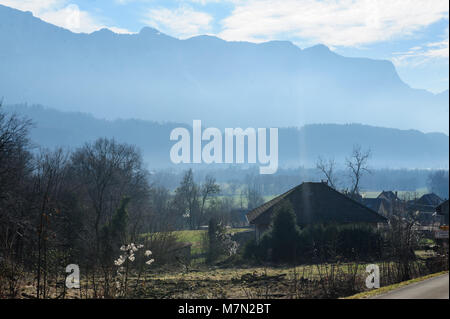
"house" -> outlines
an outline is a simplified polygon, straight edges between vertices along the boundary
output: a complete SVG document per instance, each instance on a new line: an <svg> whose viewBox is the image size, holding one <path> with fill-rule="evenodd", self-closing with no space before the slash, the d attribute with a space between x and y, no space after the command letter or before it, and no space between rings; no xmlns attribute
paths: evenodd
<svg viewBox="0 0 450 319"><path fill-rule="evenodd" d="M447 200L435 208L436 214L440 215L444 217L444 223L445 225L449 225L449 200Z"/></svg>
<svg viewBox="0 0 450 319"><path fill-rule="evenodd" d="M418 222L422 225L432 225L440 222L440 218L435 214L436 208L442 201L440 197L433 193L429 193L431 194L426 194L419 198L420 199L411 200L406 203L406 207L407 211L415 213L417 216Z"/></svg>
<svg viewBox="0 0 450 319"><path fill-rule="evenodd" d="M246 227L248 227L248 221L246 217L246 214L250 211L247 209L234 209L230 211L230 222L233 228Z"/></svg>
<svg viewBox="0 0 450 319"><path fill-rule="evenodd" d="M418 199L411 200L407 202L407 207L409 211L430 212L434 212L436 207L440 204L442 203L442 199L434 193L429 193L431 194L426 194L421 197Z"/></svg>
<svg viewBox="0 0 450 319"><path fill-rule="evenodd" d="M373 209L380 213L383 213L383 216L392 216L397 209L402 206L402 201L399 199L397 191L385 191L383 190L372 203L368 203L372 200L366 198L365 203L368 207ZM381 203L382 201L382 206L380 209ZM377 210L373 208L379 208Z"/></svg>
<svg viewBox="0 0 450 319"><path fill-rule="evenodd" d="M263 233L269 229L275 209L279 205L284 201L290 201L297 216L297 223L302 227L312 224L323 224L330 223L349 224L353 223L358 224L362 223L376 225L387 222L387 219L371 209L358 202L353 200L330 187L324 182L315 183L313 182L305 182L249 212L247 218L250 224L255 226L256 239L259 240Z"/></svg>
<svg viewBox="0 0 450 319"><path fill-rule="evenodd" d="M362 203L369 208L381 215L386 217L390 215L392 206L386 199L382 198L362 198Z"/></svg>
<svg viewBox="0 0 450 319"><path fill-rule="evenodd" d="M442 203L442 199L437 195L433 193L429 193L431 194L426 194L419 198L416 202L416 203L420 205L431 206L435 207L440 204Z"/></svg>
<svg viewBox="0 0 450 319"><path fill-rule="evenodd" d="M383 190L378 196L377 198L386 200L387 201L391 203L396 202L394 201L399 201L398 194L397 192L389 191L385 191Z"/></svg>

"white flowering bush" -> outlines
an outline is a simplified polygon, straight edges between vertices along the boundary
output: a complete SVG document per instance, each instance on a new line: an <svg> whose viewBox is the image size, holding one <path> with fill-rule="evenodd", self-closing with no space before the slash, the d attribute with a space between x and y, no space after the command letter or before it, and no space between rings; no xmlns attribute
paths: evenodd
<svg viewBox="0 0 450 319"><path fill-rule="evenodd" d="M116 274L115 287L117 291L116 296L125 296L127 292L127 287L128 277L129 271L131 267L136 260L136 255L139 253L137 252L145 246L141 244L137 245L133 243L129 243L131 244L121 246L119 250L123 253L114 261L114 265L118 267ZM153 258L148 259L153 253L149 250L144 250L143 256L147 259L144 263L148 266L154 262Z"/></svg>
<svg viewBox="0 0 450 319"><path fill-rule="evenodd" d="M237 252L239 245L236 241L232 240L232 235L233 237L234 233L229 233L217 231L216 235L219 239L226 254L229 256L235 255Z"/></svg>
<svg viewBox="0 0 450 319"><path fill-rule="evenodd" d="M220 256L225 255L231 256L236 254L239 246L237 242L232 239L233 234L228 232L221 222L211 219L209 223L207 238L207 261L212 262L216 261Z"/></svg>

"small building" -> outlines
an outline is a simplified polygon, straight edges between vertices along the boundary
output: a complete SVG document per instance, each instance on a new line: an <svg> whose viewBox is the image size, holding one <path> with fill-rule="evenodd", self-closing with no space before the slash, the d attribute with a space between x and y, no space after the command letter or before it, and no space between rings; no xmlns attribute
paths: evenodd
<svg viewBox="0 0 450 319"><path fill-rule="evenodd" d="M383 198L362 198L362 203L369 208L381 215L385 217L388 217L391 213L391 209L392 205L386 200Z"/></svg>
<svg viewBox="0 0 450 319"><path fill-rule="evenodd" d="M437 195L433 193L428 193L430 194L426 194L419 198L416 202L417 204L427 206L431 206L435 207L440 204L442 203L442 199Z"/></svg>
<svg viewBox="0 0 450 319"><path fill-rule="evenodd" d="M383 190L376 198L372 200L372 203L370 203L371 199L365 199L365 203L368 207L373 209L378 212L384 216L392 216L395 212L397 210L402 206L403 201L399 199L397 191L385 191Z"/></svg>
<svg viewBox="0 0 450 319"><path fill-rule="evenodd" d="M389 191L385 191L383 190L378 196L377 198L386 200L387 201L391 203L397 201L399 201L398 194L397 192Z"/></svg>
<svg viewBox="0 0 450 319"><path fill-rule="evenodd" d="M407 211L416 213L418 217L418 220L421 225L433 225L440 222L440 218L435 217L440 217L435 214L437 205L442 204L442 199L434 193L429 193L431 194L426 194L419 198L420 199L411 200L406 203L406 207Z"/></svg>
<svg viewBox="0 0 450 319"><path fill-rule="evenodd" d="M387 219L371 209L356 201L329 187L327 183L323 182L316 183L312 182L305 182L249 212L247 218L250 224L255 226L256 239L259 240L263 233L268 230L272 221L272 216L276 207L284 201L289 201L291 204L297 217L297 224L302 227L312 224L325 224L329 223L348 224L371 224L375 226L381 223L386 223Z"/></svg>
<svg viewBox="0 0 450 319"><path fill-rule="evenodd" d="M233 228L245 227L249 227L248 221L246 217L246 214L250 211L247 209L234 209L230 211L230 223Z"/></svg>

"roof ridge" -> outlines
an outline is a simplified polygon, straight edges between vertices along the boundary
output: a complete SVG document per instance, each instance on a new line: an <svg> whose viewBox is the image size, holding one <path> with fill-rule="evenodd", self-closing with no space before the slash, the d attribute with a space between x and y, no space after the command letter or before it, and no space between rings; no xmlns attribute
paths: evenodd
<svg viewBox="0 0 450 319"><path fill-rule="evenodd" d="M355 200L348 196L347 196L336 190L331 187L328 187L332 190L338 194L355 203L361 207L367 210L373 214L378 215L376 216L381 217L385 220L387 220L388 219L379 214L370 208Z"/></svg>
<svg viewBox="0 0 450 319"><path fill-rule="evenodd" d="M322 185L327 187L323 188L327 191L331 190L338 194L338 197L348 200L354 205L359 208L369 213L374 217L381 220L386 221L387 219L372 209L361 203L338 191L326 184L322 182L302 182L301 184L296 186L289 190L277 196L269 201L258 207L252 210L246 214L247 220L250 222L260 217L263 213L267 211L282 200L297 190L301 187L308 184L317 185Z"/></svg>
<svg viewBox="0 0 450 319"><path fill-rule="evenodd" d="M275 204L281 199L288 195L288 194L292 192L299 187L305 183L300 183L302 184L298 185L291 189L275 197L269 201L253 209L249 212L246 215L248 221L248 217L253 215L254 212L263 208L267 209L271 207ZM260 215L256 215L254 219Z"/></svg>

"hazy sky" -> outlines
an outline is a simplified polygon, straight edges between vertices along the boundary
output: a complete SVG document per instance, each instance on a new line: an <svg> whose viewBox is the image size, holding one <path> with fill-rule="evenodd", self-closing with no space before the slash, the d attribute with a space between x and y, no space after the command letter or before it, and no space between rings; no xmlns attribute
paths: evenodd
<svg viewBox="0 0 450 319"><path fill-rule="evenodd" d="M319 43L325 44L337 53L347 56L359 56L391 60L395 64L402 79L413 87L439 92L449 88L449 5L447 0L250 0L246 1L234 0L51 0L0 0L0 4L26 11L30 11L36 16L46 21L69 29L75 32L91 32L106 26L116 32L132 33L137 32L144 26L151 26L169 35L182 39L201 34L215 35L226 40L260 42L271 40L288 40L303 48Z"/></svg>

